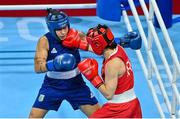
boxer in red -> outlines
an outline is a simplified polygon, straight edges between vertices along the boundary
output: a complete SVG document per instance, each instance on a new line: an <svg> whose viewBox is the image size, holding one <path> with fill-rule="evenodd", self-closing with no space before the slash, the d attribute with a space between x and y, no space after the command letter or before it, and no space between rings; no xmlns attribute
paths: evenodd
<svg viewBox="0 0 180 119"><path fill-rule="evenodd" d="M119 45L118 45L114 42L114 38L113 34L109 28L107 26L103 25L97 25L99 26L89 29L89 30L87 35L89 44L90 44L94 52L95 53L99 55L103 55L104 59L102 69L102 79L98 74L98 64L96 60L91 58L89 58L85 59L78 64L78 67L81 73L100 91L108 101L107 103L106 103L99 109L90 116L92 118L142 118L142 114L139 100L138 99L135 94L134 89L134 78L133 71L131 65L131 63L124 49Z"/></svg>

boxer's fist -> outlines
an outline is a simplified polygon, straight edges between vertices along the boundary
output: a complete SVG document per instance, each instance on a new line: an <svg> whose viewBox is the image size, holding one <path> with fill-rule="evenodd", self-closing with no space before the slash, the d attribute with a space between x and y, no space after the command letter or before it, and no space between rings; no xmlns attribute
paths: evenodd
<svg viewBox="0 0 180 119"><path fill-rule="evenodd" d="M103 82L99 75L98 74L98 64L96 60L94 59L88 58L86 59L85 59L78 64L78 67L80 71L97 89L102 83L103 85Z"/></svg>
<svg viewBox="0 0 180 119"><path fill-rule="evenodd" d="M65 47L72 48L78 48L84 50L88 50L88 44L86 40L81 40L80 35L79 37L79 32L78 31L74 29L70 29L68 34L66 38L62 41L62 43Z"/></svg>
<svg viewBox="0 0 180 119"><path fill-rule="evenodd" d="M56 58L47 62L46 66L49 72L50 71L58 71L65 70L69 71L67 70L71 70L75 67L76 61L76 60L74 56L71 54L66 53L59 55L55 57Z"/></svg>

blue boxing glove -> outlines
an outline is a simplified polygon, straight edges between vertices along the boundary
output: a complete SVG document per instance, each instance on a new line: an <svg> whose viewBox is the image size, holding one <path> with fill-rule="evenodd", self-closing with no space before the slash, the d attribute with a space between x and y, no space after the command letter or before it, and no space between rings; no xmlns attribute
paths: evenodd
<svg viewBox="0 0 180 119"><path fill-rule="evenodd" d="M142 40L140 36L137 32L132 32L134 31L130 32L129 32L125 35L123 36L125 37L121 37L119 42L118 45L119 43L122 47L126 48L130 48L134 50L136 50L140 49L142 44Z"/></svg>
<svg viewBox="0 0 180 119"><path fill-rule="evenodd" d="M75 67L76 61L75 57L71 54L65 53L60 55L59 55L54 58L54 59L47 62L46 65L48 71L66 71L71 70Z"/></svg>

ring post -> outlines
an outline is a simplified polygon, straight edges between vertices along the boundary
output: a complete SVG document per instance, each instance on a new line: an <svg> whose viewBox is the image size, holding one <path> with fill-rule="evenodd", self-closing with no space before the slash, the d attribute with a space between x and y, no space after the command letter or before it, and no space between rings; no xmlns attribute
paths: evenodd
<svg viewBox="0 0 180 119"><path fill-rule="evenodd" d="M172 4L173 6L172 0L156 0L158 6L162 17L165 24L166 28L170 28L172 25ZM158 21L156 17L156 15L154 21L154 26L158 28L160 28Z"/></svg>
<svg viewBox="0 0 180 119"><path fill-rule="evenodd" d="M117 21L118 23L121 19L121 10L120 3L121 5L121 0L97 0L97 8L96 13L97 11L97 16L98 16L103 19L113 21Z"/></svg>

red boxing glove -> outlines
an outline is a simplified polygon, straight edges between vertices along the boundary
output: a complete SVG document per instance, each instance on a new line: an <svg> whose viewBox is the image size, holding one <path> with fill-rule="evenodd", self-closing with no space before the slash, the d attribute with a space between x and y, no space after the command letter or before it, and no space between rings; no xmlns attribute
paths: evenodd
<svg viewBox="0 0 180 119"><path fill-rule="evenodd" d="M101 78L98 74L98 64L96 60L94 59L89 58L85 59L78 64L78 67L80 71L96 88L98 88L102 85L100 84L103 84L103 80Z"/></svg>
<svg viewBox="0 0 180 119"><path fill-rule="evenodd" d="M63 40L62 39L62 43L65 47L72 48L78 48L82 50L88 50L88 42L85 40L81 40L81 39L77 30L73 29L70 29L68 34L66 38Z"/></svg>

